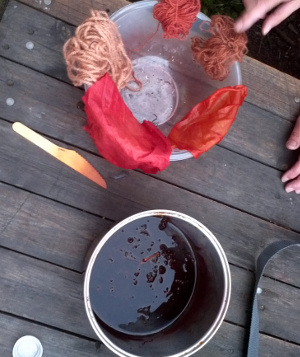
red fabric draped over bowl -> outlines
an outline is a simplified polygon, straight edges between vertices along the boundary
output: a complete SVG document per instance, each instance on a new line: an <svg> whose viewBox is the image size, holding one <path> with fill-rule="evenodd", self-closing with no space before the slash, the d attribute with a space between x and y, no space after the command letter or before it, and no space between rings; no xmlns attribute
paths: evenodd
<svg viewBox="0 0 300 357"><path fill-rule="evenodd" d="M88 89L83 98L88 123L85 129L91 136L100 154L111 163L119 167L127 169L140 169L146 173L155 174L165 169L169 164L172 147L191 152L193 156L197 158L223 139L235 119L238 110L247 94L247 88L241 85L219 89L203 101L199 103L179 122L173 127L167 139L163 134L153 123L146 121L140 124L126 105L121 96L117 87L108 74L106 74Z"/></svg>
<svg viewBox="0 0 300 357"><path fill-rule="evenodd" d="M153 123L146 121L140 124L126 105L121 96L117 87L108 74L105 75L89 88L83 98L88 123L85 129L90 135L94 142L100 154L111 163L119 167L127 169L140 169L146 173L150 173L155 174L163 170L169 165L169 161L172 150L170 142Z"/></svg>
<svg viewBox="0 0 300 357"><path fill-rule="evenodd" d="M237 113L239 108L242 104L247 94L247 88L241 84L234 87L226 87L219 89L203 101L199 103L179 122L173 127L168 137L174 147L191 152L196 159L203 153L207 151L213 146L221 141L224 137L235 119Z"/></svg>

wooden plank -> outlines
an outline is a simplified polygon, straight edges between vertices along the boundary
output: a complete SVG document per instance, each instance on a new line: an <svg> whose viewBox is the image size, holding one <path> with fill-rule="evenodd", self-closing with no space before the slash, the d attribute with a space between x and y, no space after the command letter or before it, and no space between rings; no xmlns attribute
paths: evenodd
<svg viewBox="0 0 300 357"><path fill-rule="evenodd" d="M105 216L114 221L118 221L140 211L158 208L173 209L190 215L204 224L216 234L232 263L249 268L253 267L253 258L262 247L272 241L280 239L295 239L299 241L299 234L282 228L199 195L169 184L135 171L129 171L127 176L119 180L114 179L122 170L91 154L83 153L86 158L102 173L108 184L108 190L104 190L40 150L30 143L20 139L11 129L8 123L3 122L0 126L0 167L4 169L0 170L0 180L34 193L100 216ZM225 190L234 192L232 184L232 168L225 166L231 171L228 183L224 182L224 187L216 188L214 179L216 171L210 171L210 166L205 169L201 163L199 169L198 180L193 178L195 187L203 187L204 193L207 186L212 186L221 194ZM283 195L282 204L276 209L279 215L282 211L283 218L288 220L286 224L297 225L297 206L294 211L289 210L290 217L282 210L296 202L288 200L285 205ZM269 196L264 196L257 201L252 200L253 205L262 205ZM177 168L176 174L183 183L187 176L179 174L185 172ZM249 166L252 171L250 177L257 171L257 166ZM226 163L224 157L215 159ZM241 176L241 185L246 177ZM276 212L275 201L272 209Z"/></svg>
<svg viewBox="0 0 300 357"><path fill-rule="evenodd" d="M294 123L289 123L286 119L270 113L252 104L245 102L239 110L235 121L225 137L218 146L225 147L233 151L278 169L284 171L296 162L298 156L297 152L286 149L285 144L294 127Z"/></svg>
<svg viewBox="0 0 300 357"><path fill-rule="evenodd" d="M83 307L82 284L82 275L63 268L1 248L0 253L0 267L2 274L0 281L1 294L0 299L0 311L18 316L72 333L95 339L95 335L90 326ZM300 339L299 334L295 333L298 325L299 308L299 289L291 287L276 281L272 281L272 286L267 297L266 308L271 312L278 308L276 316L266 313L263 317L264 322L261 329L263 333L270 334L274 333L273 337L284 338L299 345ZM251 272L231 266L233 291L231 303L225 320L242 326L248 324L249 295L251 290L252 278ZM280 321L286 321L286 314L296 316L288 319L289 323L276 323ZM293 303L286 305L287 296L291 296ZM277 324L276 329L271 325ZM224 334L228 338L228 332Z"/></svg>
<svg viewBox="0 0 300 357"><path fill-rule="evenodd" d="M0 245L7 248L71 269L81 272L85 270L85 258L93 242L100 239L111 227L112 223L98 216L92 215L87 213L35 195L0 183L0 205L2 209L0 217Z"/></svg>
<svg viewBox="0 0 300 357"><path fill-rule="evenodd" d="M0 310L7 313L15 315L67 331L88 337L95 338L94 332L90 326L84 309L82 288L83 278L81 274L35 259L2 248L0 250L2 275L0 281L1 290L0 305Z"/></svg>
<svg viewBox="0 0 300 357"><path fill-rule="evenodd" d="M279 71L252 58L245 56L241 65L242 76L243 84L247 86L248 90L248 94L246 100L270 112L286 118L288 120L293 122L300 113L300 105L299 101L300 97L300 80Z"/></svg>
<svg viewBox="0 0 300 357"><path fill-rule="evenodd" d="M63 11L57 10L57 20L14 1L10 1L0 25L0 55L15 60L22 57L22 63L49 75L68 81L61 49L64 43L74 33L74 27L58 20L70 22L73 17L76 27L80 22L74 14L70 14L70 21L66 20L66 16ZM300 96L300 81L249 57L245 56L241 66L243 82L248 87L248 94L246 101L293 122L300 112L300 104L298 100ZM86 0L77 5L78 0L69 3L67 8L72 12L74 8L83 15L80 19L85 18L89 11L90 5ZM114 9L122 7L128 2L121 0L114 0L111 4ZM43 10L44 4L31 0L22 1ZM53 1L47 12L52 15L52 8L59 8L63 5L59 2ZM27 50L25 46L27 41L32 41L36 46L34 51ZM97 7L107 8L107 1L97 1ZM6 45L10 45L9 49L5 50Z"/></svg>
<svg viewBox="0 0 300 357"><path fill-rule="evenodd" d="M78 105L84 93L79 89L48 77L25 67L0 58L0 94L3 99L0 103L0 116L12 122L17 121L21 121L29 125L36 130L40 130L43 126L48 135L69 143L76 142L79 147L86 148L97 152L89 135L83 128L86 123L86 115ZM9 107L6 103L7 98L12 98L15 104ZM33 87L32 83L36 83Z"/></svg>
<svg viewBox="0 0 300 357"><path fill-rule="evenodd" d="M104 357L112 357L116 355L98 341L89 340L75 336L22 319L3 314L0 314L0 327L2 332L0 336L0 353L2 357L11 357L11 352L17 339L28 334L33 335L40 339L44 350L44 354L53 357L91 357L100 354ZM244 344L247 335L243 328L224 322L212 340L203 348L194 355L196 357L205 357L230 355L232 357L239 357L244 356L246 350ZM300 352L300 347L296 345L267 336L261 334L260 339L260 351L263 356L280 354L292 357L298 357Z"/></svg>
<svg viewBox="0 0 300 357"><path fill-rule="evenodd" d="M196 160L190 161L174 162L165 170L156 176L163 180L218 201L286 227L299 231L300 227L297 222L299 197L295 195L289 195L284 191L284 187L280 179L281 172L239 155L230 151L226 151L218 146L216 146Z"/></svg>
<svg viewBox="0 0 300 357"><path fill-rule="evenodd" d="M246 356L247 350L247 346L248 332L243 331L240 327L224 323L223 323L217 333L215 338L203 349L198 352L195 356L203 357L222 356L237 356L242 357ZM260 356L278 356L282 355L292 357L299 357L299 346L294 344L289 343L286 341L281 340L262 334L260 334L259 348ZM214 350L210 350L211 345L215 345L219 342L215 340L218 336L225 328L228 332L226 341L224 338L222 345L216 345L220 348L215 352L219 353L215 355ZM243 349L241 344L237 344L236 340L240 341L244 340L244 344Z"/></svg>
<svg viewBox="0 0 300 357"><path fill-rule="evenodd" d="M260 331L268 331L268 334L276 336L279 331L280 337L289 341L299 343L299 331L296 327L299 320L300 313L298 309L300 298L299 290L289 285L285 285L281 291L277 290L276 281L271 279L263 278L261 283L262 293L259 295L258 302L260 317ZM282 326L285 326L285 331L282 331ZM299 259L298 261L298 268L299 266Z"/></svg>
<svg viewBox="0 0 300 357"><path fill-rule="evenodd" d="M91 9L102 11L106 11L109 15L113 13L122 7L131 3L125 0L74 0L70 1L66 0L59 0L51 1L51 5L45 5L45 2L42 0L34 1L36 0L19 0L23 3L33 7L50 15L54 17L62 20L75 26L77 26L83 22L86 18L90 16Z"/></svg>
<svg viewBox="0 0 300 357"><path fill-rule="evenodd" d="M262 292L258 297L258 301L260 321L260 331L271 336L276 336L282 339L299 344L300 340L298 331L296 327L298 323L300 314L300 309L299 305L300 299L299 289L294 286L280 283L275 279L271 279L267 277L263 277L260 284ZM249 320L250 303L252 296L252 274L244 270L231 266L232 282L232 296L226 319L231 322L245 326ZM294 263L299 272L299 255ZM289 269L284 269L286 276L290 275ZM294 277L296 282L298 278Z"/></svg>
<svg viewBox="0 0 300 357"><path fill-rule="evenodd" d="M66 67L62 52L62 48L67 39L73 35L74 31L73 27L51 17L43 14L15 1L10 1L7 7L0 25L0 55L15 61L22 61L22 64L26 65L50 76L69 82L66 71ZM27 47L29 43L32 47Z"/></svg>
<svg viewBox="0 0 300 357"><path fill-rule="evenodd" d="M104 357L111 357L115 356L112 352L97 340L84 339L67 333L43 326L39 324L33 323L27 320L4 314L0 314L0 327L1 331L0 340L0 351L1 357L11 357L14 344L21 337L27 335L32 335L36 337L41 341L43 348L43 355L54 357L93 357L99 354Z"/></svg>

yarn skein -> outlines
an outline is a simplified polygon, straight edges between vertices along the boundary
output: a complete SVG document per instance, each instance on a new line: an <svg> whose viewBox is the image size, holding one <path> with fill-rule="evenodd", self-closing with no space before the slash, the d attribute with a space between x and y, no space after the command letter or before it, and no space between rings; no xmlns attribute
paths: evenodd
<svg viewBox="0 0 300 357"><path fill-rule="evenodd" d="M185 40L193 24L196 20L197 15L199 12L201 7L200 0L162 0L154 6L153 11L153 17L161 23L163 31L162 37L168 39L172 38L176 38L181 40Z"/></svg>
<svg viewBox="0 0 300 357"><path fill-rule="evenodd" d="M63 48L63 54L66 62L68 75L74 86L91 85L95 83L107 73L108 73L117 86L119 90L126 86L128 82L132 79L132 64L126 53L120 34L116 25L109 17L105 11L91 10L91 17L87 18L75 31L75 36L69 39L65 44Z"/></svg>
<svg viewBox="0 0 300 357"><path fill-rule="evenodd" d="M192 46L191 46L194 58L197 64L202 65L208 76L213 79L222 81L227 77L235 61L242 62L243 55L244 55L248 52L247 45L247 37L246 33L236 33L234 29L234 20L228 16L222 15L215 15L212 16L208 31L211 33L212 37L206 39L199 37L192 37Z"/></svg>

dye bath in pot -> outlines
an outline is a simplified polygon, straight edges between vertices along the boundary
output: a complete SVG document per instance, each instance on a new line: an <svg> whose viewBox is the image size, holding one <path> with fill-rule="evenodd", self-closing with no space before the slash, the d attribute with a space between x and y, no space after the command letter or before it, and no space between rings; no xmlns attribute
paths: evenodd
<svg viewBox="0 0 300 357"><path fill-rule="evenodd" d="M190 301L194 290L196 278L196 263L194 254L187 237L166 217L157 217L153 216L136 220L128 224L111 236L99 252L91 273L90 286L90 295L91 305L96 316L100 321L114 330L126 334L140 336L152 334L160 331L169 326L184 312Z"/></svg>

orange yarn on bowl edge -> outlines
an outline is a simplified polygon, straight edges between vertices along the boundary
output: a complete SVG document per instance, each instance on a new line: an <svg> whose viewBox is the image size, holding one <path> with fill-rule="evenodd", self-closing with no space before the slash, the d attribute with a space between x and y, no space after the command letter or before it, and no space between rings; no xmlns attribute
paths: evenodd
<svg viewBox="0 0 300 357"><path fill-rule="evenodd" d="M132 64L125 50L120 34L116 25L109 17L105 11L91 10L91 16L87 19L76 29L75 36L69 39L64 45L63 52L67 67L68 76L75 86L87 85L91 85L108 73L115 83L119 90L126 86L128 82L132 79Z"/></svg>
<svg viewBox="0 0 300 357"><path fill-rule="evenodd" d="M212 16L208 31L212 34L212 37L208 39L204 39L200 37L192 37L192 48L194 59L198 64L202 65L209 77L215 80L224 80L228 75L235 61L242 62L243 55L245 55L248 51L246 44L247 44L247 37L246 33L236 33L234 29L234 20L227 16L219 15Z"/></svg>
<svg viewBox="0 0 300 357"><path fill-rule="evenodd" d="M163 34L163 38L169 39L172 38L177 38L183 40L185 40L193 24L196 20L197 15L199 12L201 7L200 0L162 0L154 6L153 11L153 17L157 20L162 24Z"/></svg>

